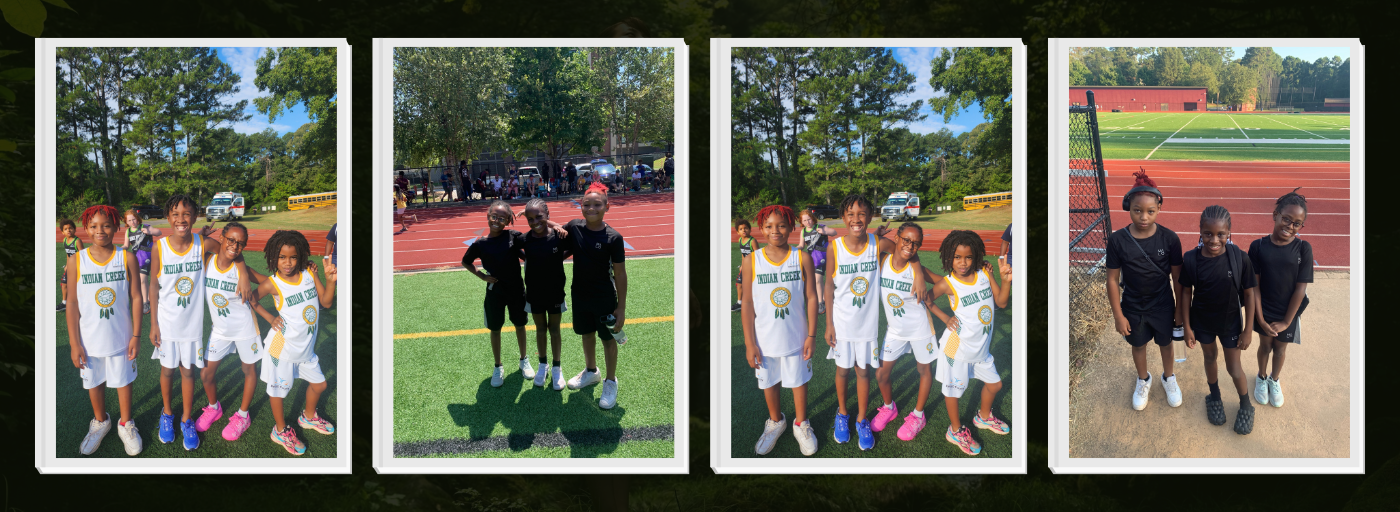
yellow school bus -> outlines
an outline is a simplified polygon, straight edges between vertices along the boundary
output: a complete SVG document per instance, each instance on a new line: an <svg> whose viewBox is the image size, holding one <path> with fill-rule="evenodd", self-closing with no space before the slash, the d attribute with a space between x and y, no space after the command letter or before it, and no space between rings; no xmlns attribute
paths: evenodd
<svg viewBox="0 0 1400 512"><path fill-rule="evenodd" d="M1012 201L1012 192L1009 191L979 195L965 196L963 206L965 210L973 210L987 208L1007 206L1011 205Z"/></svg>
<svg viewBox="0 0 1400 512"><path fill-rule="evenodd" d="M296 210L320 207L335 206L337 199L337 193L333 191L329 192L312 194L289 197L287 201L289 210Z"/></svg>

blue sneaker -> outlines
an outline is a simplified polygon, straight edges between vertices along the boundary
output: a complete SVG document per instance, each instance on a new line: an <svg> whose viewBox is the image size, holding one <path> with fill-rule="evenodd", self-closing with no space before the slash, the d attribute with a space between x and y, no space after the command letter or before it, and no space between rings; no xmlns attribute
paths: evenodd
<svg viewBox="0 0 1400 512"><path fill-rule="evenodd" d="M849 441L850 437L849 424L849 415L841 414L836 415L834 426L834 440L838 443L843 444Z"/></svg>
<svg viewBox="0 0 1400 512"><path fill-rule="evenodd" d="M856 422L856 427L858 438L858 445L861 450L868 450L872 449L874 445L874 441L871 422L870 420L865 420Z"/></svg>
<svg viewBox="0 0 1400 512"><path fill-rule="evenodd" d="M165 414L161 414L159 421L157 437L160 442L165 443L170 443L174 441L174 424L173 415Z"/></svg>
<svg viewBox="0 0 1400 512"><path fill-rule="evenodd" d="M198 448L199 444L197 425L194 419L181 423L181 431L183 438L183 446L188 451Z"/></svg>

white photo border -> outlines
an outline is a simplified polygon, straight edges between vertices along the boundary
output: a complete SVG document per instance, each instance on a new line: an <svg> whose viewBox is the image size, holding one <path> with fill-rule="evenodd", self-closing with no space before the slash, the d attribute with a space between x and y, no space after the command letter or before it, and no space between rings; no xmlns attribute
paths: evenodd
<svg viewBox="0 0 1400 512"><path fill-rule="evenodd" d="M386 209L374 207L372 211L373 234L374 388L374 413L373 466L379 473L398 474L687 474L689 469L689 314L689 223L675 222L675 322L674 452L672 458L410 458L393 456L393 258L392 217ZM689 51L684 39L573 39L551 38L529 39L448 39L374 38L373 43L374 169L393 169L393 49L397 47L668 47L674 50L675 150L678 172L674 182L676 217L688 211L691 169L689 164ZM373 198L390 194L389 181L374 179L372 186Z"/></svg>
<svg viewBox="0 0 1400 512"><path fill-rule="evenodd" d="M1272 474L1364 474L1365 369L1365 221L1365 195L1364 48L1358 39L1077 39L1051 38L1049 44L1048 130L1051 135L1049 143L1048 254L1048 339L1050 344L1048 397L1049 469L1058 474L1232 474L1249 473ZM1068 303L1064 295L1068 289L1068 239L1055 234L1068 232L1068 175L1054 171L1068 160L1068 114L1064 99L1068 97L1069 49L1076 47L1106 47L1129 46L1151 47L1242 46L1282 47L1345 47L1351 50L1351 82L1356 93L1352 97L1352 120L1350 247L1351 350L1350 355L1350 457L1344 458L1077 458L1069 457L1068 342Z"/></svg>
<svg viewBox="0 0 1400 512"><path fill-rule="evenodd" d="M51 343L57 326L53 311L43 306L56 303L54 287L42 285L57 272L53 258L36 257L35 280L36 371L35 402L35 468L46 474L351 474L352 425L351 324L353 257L340 263L337 287L337 343L342 344L337 360L338 425L336 435L337 457L328 459L276 458L57 458L56 453L56 384L55 379L56 349ZM331 38L120 38L87 38L55 39L35 39L36 98L35 253L41 255L53 250L53 234L56 227L55 177L56 155L56 78L53 71L58 47L337 47L337 173L338 191L337 214L338 230L338 253L351 246L351 220L349 200L351 196L351 48L347 40Z"/></svg>
<svg viewBox="0 0 1400 512"><path fill-rule="evenodd" d="M730 425L731 355L729 335L734 317L727 302L729 283L729 221L733 216L728 193L711 194L710 236L712 245L709 311L711 315L711 468L718 474L1021 474L1027 473L1026 428L1013 428L1012 457L1008 458L757 459L732 458ZM808 39L711 39L711 160L716 191L730 191L732 180L729 173L732 144L730 125L732 50L737 47L1011 47L1013 51L1013 100L1023 107L1013 109L1013 197L1013 238L1023 249L1026 245L1026 135L1027 49L1020 39L1008 38L967 39L963 38L884 38L858 39L816 38ZM1017 313L1012 320L1012 366L1022 377L1013 380L1012 391L1016 397L1025 397L1026 381L1026 282L1022 279L1013 281L1012 306ZM1013 403L1014 416L1023 426L1028 424L1024 398L1017 398Z"/></svg>

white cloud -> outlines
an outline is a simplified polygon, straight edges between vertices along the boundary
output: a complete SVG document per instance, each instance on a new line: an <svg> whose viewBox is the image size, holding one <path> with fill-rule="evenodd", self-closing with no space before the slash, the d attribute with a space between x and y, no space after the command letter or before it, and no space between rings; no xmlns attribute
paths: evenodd
<svg viewBox="0 0 1400 512"><path fill-rule="evenodd" d="M256 113L254 118L247 121L238 122L233 124L232 127L237 133L246 134L258 133L270 127L279 134L294 130L295 128L287 125L267 123L265 116L257 116Z"/></svg>
<svg viewBox="0 0 1400 512"><path fill-rule="evenodd" d="M253 103L253 99L262 96L254 82L257 75L256 68L256 61L264 52L265 48L259 47L220 47L222 60L231 67L233 72L239 75L238 91L230 95L226 100L231 104L247 99L248 103L244 113L253 117L248 121L234 123L233 128L240 133L258 133L269 126L280 133L292 129L286 126L268 123L267 116L259 113Z"/></svg>
<svg viewBox="0 0 1400 512"><path fill-rule="evenodd" d="M931 61L938 54L940 49L935 47L919 47L909 48L895 48L894 53L895 59L905 65L909 72L915 75L916 79L914 84L915 88L910 100L927 100L934 97L940 97L947 94L942 91L935 91L929 84L931 77Z"/></svg>

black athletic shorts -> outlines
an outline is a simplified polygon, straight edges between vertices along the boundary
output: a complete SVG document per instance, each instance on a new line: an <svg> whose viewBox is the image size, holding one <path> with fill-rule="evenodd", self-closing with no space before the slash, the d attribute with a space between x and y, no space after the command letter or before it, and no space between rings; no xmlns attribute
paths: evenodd
<svg viewBox="0 0 1400 512"><path fill-rule="evenodd" d="M1290 343L1301 344L1300 327L1300 323L1301 315L1296 315L1292 323L1285 330L1278 333L1277 340ZM1255 332L1267 337L1267 335L1262 329L1261 325L1256 322L1254 329Z"/></svg>
<svg viewBox="0 0 1400 512"><path fill-rule="evenodd" d="M525 310L525 299L523 291L511 293L499 293L487 292L484 304L486 327L492 331L499 331L504 326L505 314L508 310L511 324L518 327L527 325L527 316Z"/></svg>
<svg viewBox="0 0 1400 512"><path fill-rule="evenodd" d="M1165 309L1154 313L1123 313L1130 323L1131 333L1124 339L1134 347L1144 346L1149 341L1153 339L1158 346L1168 346L1172 340L1172 329L1174 322L1173 310Z"/></svg>
<svg viewBox="0 0 1400 512"><path fill-rule="evenodd" d="M548 301L532 302L527 299L525 307L525 312L531 314L560 314L569 310L563 301Z"/></svg>
<svg viewBox="0 0 1400 512"><path fill-rule="evenodd" d="M617 307L616 296L586 296L572 295L573 323L574 332L579 335L596 334L603 340L613 340L612 331L601 322L606 315L614 313Z"/></svg>
<svg viewBox="0 0 1400 512"><path fill-rule="evenodd" d="M1238 332L1228 336L1215 334L1207 331L1193 330L1195 336L1198 342L1205 344L1215 344L1218 337L1221 347L1228 349L1237 349L1240 337Z"/></svg>

